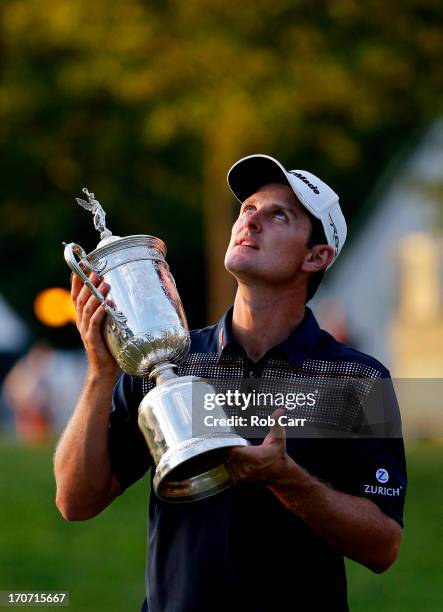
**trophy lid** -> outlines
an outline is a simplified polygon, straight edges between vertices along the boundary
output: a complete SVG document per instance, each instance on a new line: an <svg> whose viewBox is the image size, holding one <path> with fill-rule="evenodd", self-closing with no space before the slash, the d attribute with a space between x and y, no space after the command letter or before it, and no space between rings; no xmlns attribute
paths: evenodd
<svg viewBox="0 0 443 612"><path fill-rule="evenodd" d="M96 249L106 246L121 239L121 237L120 236L112 235L100 240L100 241L97 245Z"/></svg>

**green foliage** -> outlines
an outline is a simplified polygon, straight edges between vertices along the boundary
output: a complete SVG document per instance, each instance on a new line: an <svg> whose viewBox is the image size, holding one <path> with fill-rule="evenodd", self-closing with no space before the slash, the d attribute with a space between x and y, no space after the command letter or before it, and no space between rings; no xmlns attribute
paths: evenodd
<svg viewBox="0 0 443 612"><path fill-rule="evenodd" d="M128 0L124 3L34 0L9 0L2 7L2 52L3 81L0 97L3 163L1 217L2 259L8 261L10 273L1 288L20 310L27 313L36 290L68 278L61 255L60 240L77 240L90 249L97 242L86 214L76 208L73 198L85 184L94 191L107 209L110 227L120 234L147 232L161 235L168 243L172 264L177 263L185 293L185 304L200 317L204 291L204 270L201 253L203 247L202 202L206 210L228 197L224 174L236 157L261 150L315 171L335 186L350 217L389 159L410 134L442 111L443 9L438 0L370 0L361 4L354 0L246 2L242 4L228 0L150 1ZM26 267L26 282L19 282ZM208 161L218 159L215 169Z"/></svg>

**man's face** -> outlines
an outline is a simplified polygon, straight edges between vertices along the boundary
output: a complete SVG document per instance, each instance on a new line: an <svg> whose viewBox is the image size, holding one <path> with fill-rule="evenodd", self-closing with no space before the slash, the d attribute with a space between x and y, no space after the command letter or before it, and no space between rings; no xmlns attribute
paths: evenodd
<svg viewBox="0 0 443 612"><path fill-rule="evenodd" d="M225 258L225 267L238 280L246 282L263 282L273 284L289 283L295 279L305 258L309 251L307 244L311 231L311 221L307 213L295 196L290 187L282 184L272 183L264 186L244 201L241 207L239 216L232 229L231 238Z"/></svg>

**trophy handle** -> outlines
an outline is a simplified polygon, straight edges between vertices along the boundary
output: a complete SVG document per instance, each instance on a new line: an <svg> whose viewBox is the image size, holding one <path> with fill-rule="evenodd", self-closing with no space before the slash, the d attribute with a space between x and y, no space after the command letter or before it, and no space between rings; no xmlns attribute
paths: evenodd
<svg viewBox="0 0 443 612"><path fill-rule="evenodd" d="M127 319L121 312L116 310L108 303L103 295L91 281L87 274L83 271L82 266L90 273L97 272L91 265L87 259L87 255L81 246L75 243L65 244L64 255L65 260L70 268L82 281L88 288L94 296L104 307L107 313L120 331L123 337L127 337L129 330L127 326ZM76 256L80 257L78 262Z"/></svg>

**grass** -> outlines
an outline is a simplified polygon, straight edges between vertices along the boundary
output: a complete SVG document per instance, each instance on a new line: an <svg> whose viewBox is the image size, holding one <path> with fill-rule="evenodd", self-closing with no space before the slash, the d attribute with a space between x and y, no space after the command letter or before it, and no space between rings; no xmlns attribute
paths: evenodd
<svg viewBox="0 0 443 612"><path fill-rule="evenodd" d="M52 450L48 448L26 448L3 441L0 445L1 528L0 533L0 590L70 590L70 609L75 612L124 612L138 609L142 601L147 529L148 481L146 477L131 488L98 517L90 521L79 523L67 523L60 516L53 502L55 490L52 474ZM405 533L400 558L390 570L382 575L376 575L355 563L347 561L350 605L352 612L442 612L443 596L440 584L443 566L443 489L442 484L443 462L443 444L417 442L408 446L409 489L405 517Z"/></svg>
<svg viewBox="0 0 443 612"><path fill-rule="evenodd" d="M146 477L130 489L99 516L89 521L78 523L68 523L61 518L54 504L55 488L52 472L52 450L47 448L28 448L2 444L0 450L1 529L0 534L0 590L70 590L70 610L86 612L139 610L144 591L144 571L146 548L146 530L148 494L148 481Z"/></svg>

